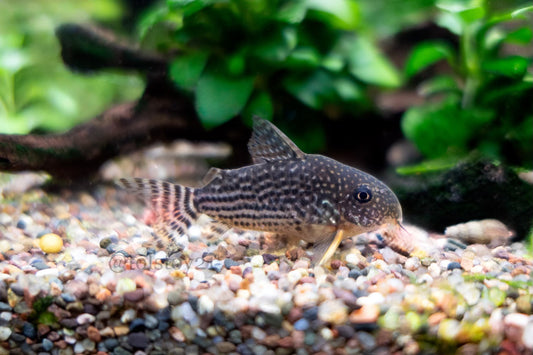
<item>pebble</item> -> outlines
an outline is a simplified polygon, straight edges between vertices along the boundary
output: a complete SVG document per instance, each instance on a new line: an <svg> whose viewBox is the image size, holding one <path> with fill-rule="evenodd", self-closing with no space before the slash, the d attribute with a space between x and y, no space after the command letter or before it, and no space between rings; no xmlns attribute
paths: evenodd
<svg viewBox="0 0 533 355"><path fill-rule="evenodd" d="M0 217L10 221L1 232L17 241L0 240L0 342L10 350L51 352L66 355L75 353L175 355L193 353L289 354L360 353L378 353L384 349L397 349L405 353L438 352L437 342L458 344L457 352L533 351L533 337L530 277L533 268L522 243L497 247L475 244L467 247L451 243L445 247L444 238L428 236L428 255L407 257L397 254L374 237L369 245L363 236L344 242L330 268L313 269L303 244L280 256L267 254L263 237L250 232L230 231L220 239L204 236L204 228L192 227L193 236L179 236L176 242L186 249L179 251L179 256L150 243L153 232L149 215L144 225L140 218L142 205L117 203L116 192L108 187L96 186L89 192L78 193L66 190L46 195L37 188L32 191L47 197L44 203L31 197L31 207L15 198L0 207ZM109 268L110 253L120 251L127 262L139 257L154 262L141 270L125 266L119 274ZM52 233L69 241L53 256L31 245L41 243L44 236ZM59 329L32 320L24 322L47 296L53 296L39 319L46 320L48 310L56 319Z"/></svg>
<svg viewBox="0 0 533 355"><path fill-rule="evenodd" d="M136 290L136 285L135 281L129 278L122 278L117 281L116 288L117 293L122 294Z"/></svg>
<svg viewBox="0 0 533 355"><path fill-rule="evenodd" d="M43 252L48 253L58 253L62 250L63 246L63 242L61 238L61 237L56 234L52 233L50 233L43 235L39 240L39 246Z"/></svg>
<svg viewBox="0 0 533 355"><path fill-rule="evenodd" d="M451 262L447 265L446 269L448 270L461 269L461 264L458 262Z"/></svg>
<svg viewBox="0 0 533 355"><path fill-rule="evenodd" d="M129 334L128 335L128 344L137 349L146 349L148 346L150 342L145 333L141 332L134 332Z"/></svg>
<svg viewBox="0 0 533 355"><path fill-rule="evenodd" d="M8 339L11 335L12 334L12 330L8 327L2 326L0 326L0 341L4 341Z"/></svg>
<svg viewBox="0 0 533 355"><path fill-rule="evenodd" d="M262 255L256 255L252 257L250 262L251 262L252 267L262 267L264 263L264 259Z"/></svg>
<svg viewBox="0 0 533 355"><path fill-rule="evenodd" d="M345 323L348 318L348 309L342 300L335 299L333 300L327 300L323 302L319 305L318 318L323 321L329 323L336 325Z"/></svg>
<svg viewBox="0 0 533 355"><path fill-rule="evenodd" d="M47 352L52 350L54 346L54 343L50 340L46 338L44 340L43 338L42 344L43 350L47 351Z"/></svg>
<svg viewBox="0 0 533 355"><path fill-rule="evenodd" d="M94 315L86 313L82 314L80 314L76 319L77 324L81 325L93 323L95 320L96 319Z"/></svg>
<svg viewBox="0 0 533 355"><path fill-rule="evenodd" d="M123 324L129 323L133 321L136 318L137 314L136 310L134 309L127 309L127 310L123 312L121 317L120 319Z"/></svg>
<svg viewBox="0 0 533 355"><path fill-rule="evenodd" d="M372 323L376 322L378 318L380 313L380 309L378 305L370 303L368 304L363 304L360 308L355 310L350 313L349 318L350 323Z"/></svg>

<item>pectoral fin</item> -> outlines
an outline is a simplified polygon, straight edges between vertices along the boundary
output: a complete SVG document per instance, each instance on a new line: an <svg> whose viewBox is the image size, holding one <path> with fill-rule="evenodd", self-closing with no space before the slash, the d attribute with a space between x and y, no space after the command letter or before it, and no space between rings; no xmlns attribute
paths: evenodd
<svg viewBox="0 0 533 355"><path fill-rule="evenodd" d="M329 238L323 241L315 243L313 250L314 251L313 260L318 266L322 265L326 262L332 257L339 245L342 240L345 232L341 229L339 229Z"/></svg>

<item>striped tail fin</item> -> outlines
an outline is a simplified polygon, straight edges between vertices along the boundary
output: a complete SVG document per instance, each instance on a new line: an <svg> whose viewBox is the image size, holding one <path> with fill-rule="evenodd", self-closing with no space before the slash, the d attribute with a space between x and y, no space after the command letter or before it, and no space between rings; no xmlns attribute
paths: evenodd
<svg viewBox="0 0 533 355"><path fill-rule="evenodd" d="M152 226L158 236L170 240L174 240L179 236L186 234L193 221L197 219L199 214L195 207L193 202L194 194L194 189L192 188L157 180L134 178L132 179L121 179L117 182L119 186L138 196L148 204L156 215L156 223Z"/></svg>

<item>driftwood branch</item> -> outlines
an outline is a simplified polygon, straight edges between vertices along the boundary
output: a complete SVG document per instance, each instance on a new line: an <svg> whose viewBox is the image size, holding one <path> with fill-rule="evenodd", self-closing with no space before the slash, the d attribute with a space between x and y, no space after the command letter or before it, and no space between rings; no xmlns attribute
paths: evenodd
<svg viewBox="0 0 533 355"><path fill-rule="evenodd" d="M167 63L165 59L156 55L144 53L133 46L115 39L111 34L96 28L69 24L58 28L57 34L62 46L62 55L65 62L71 69L84 72L109 68L117 68L137 71L146 74L148 84L140 100L115 106L89 121L61 134L37 135L0 135L0 170L13 172L20 171L44 171L61 180L83 179L96 173L100 165L113 157L130 152L156 142L178 139L201 140L229 140L237 146L244 146L248 134L245 127L239 122L230 122L206 133L199 121L190 98L175 88L167 79Z"/></svg>

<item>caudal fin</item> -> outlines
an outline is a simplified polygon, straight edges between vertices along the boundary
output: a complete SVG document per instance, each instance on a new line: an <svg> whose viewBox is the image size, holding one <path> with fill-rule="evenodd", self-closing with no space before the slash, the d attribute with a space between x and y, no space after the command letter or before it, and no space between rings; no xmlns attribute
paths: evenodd
<svg viewBox="0 0 533 355"><path fill-rule="evenodd" d="M167 238L172 241L178 236L186 234L193 221L197 219L199 214L195 207L193 202L194 194L194 189L171 183L157 180L149 179L133 178L131 179L121 179L117 182L119 186L140 197L153 211L156 215L156 222L153 226L156 233L162 238Z"/></svg>

